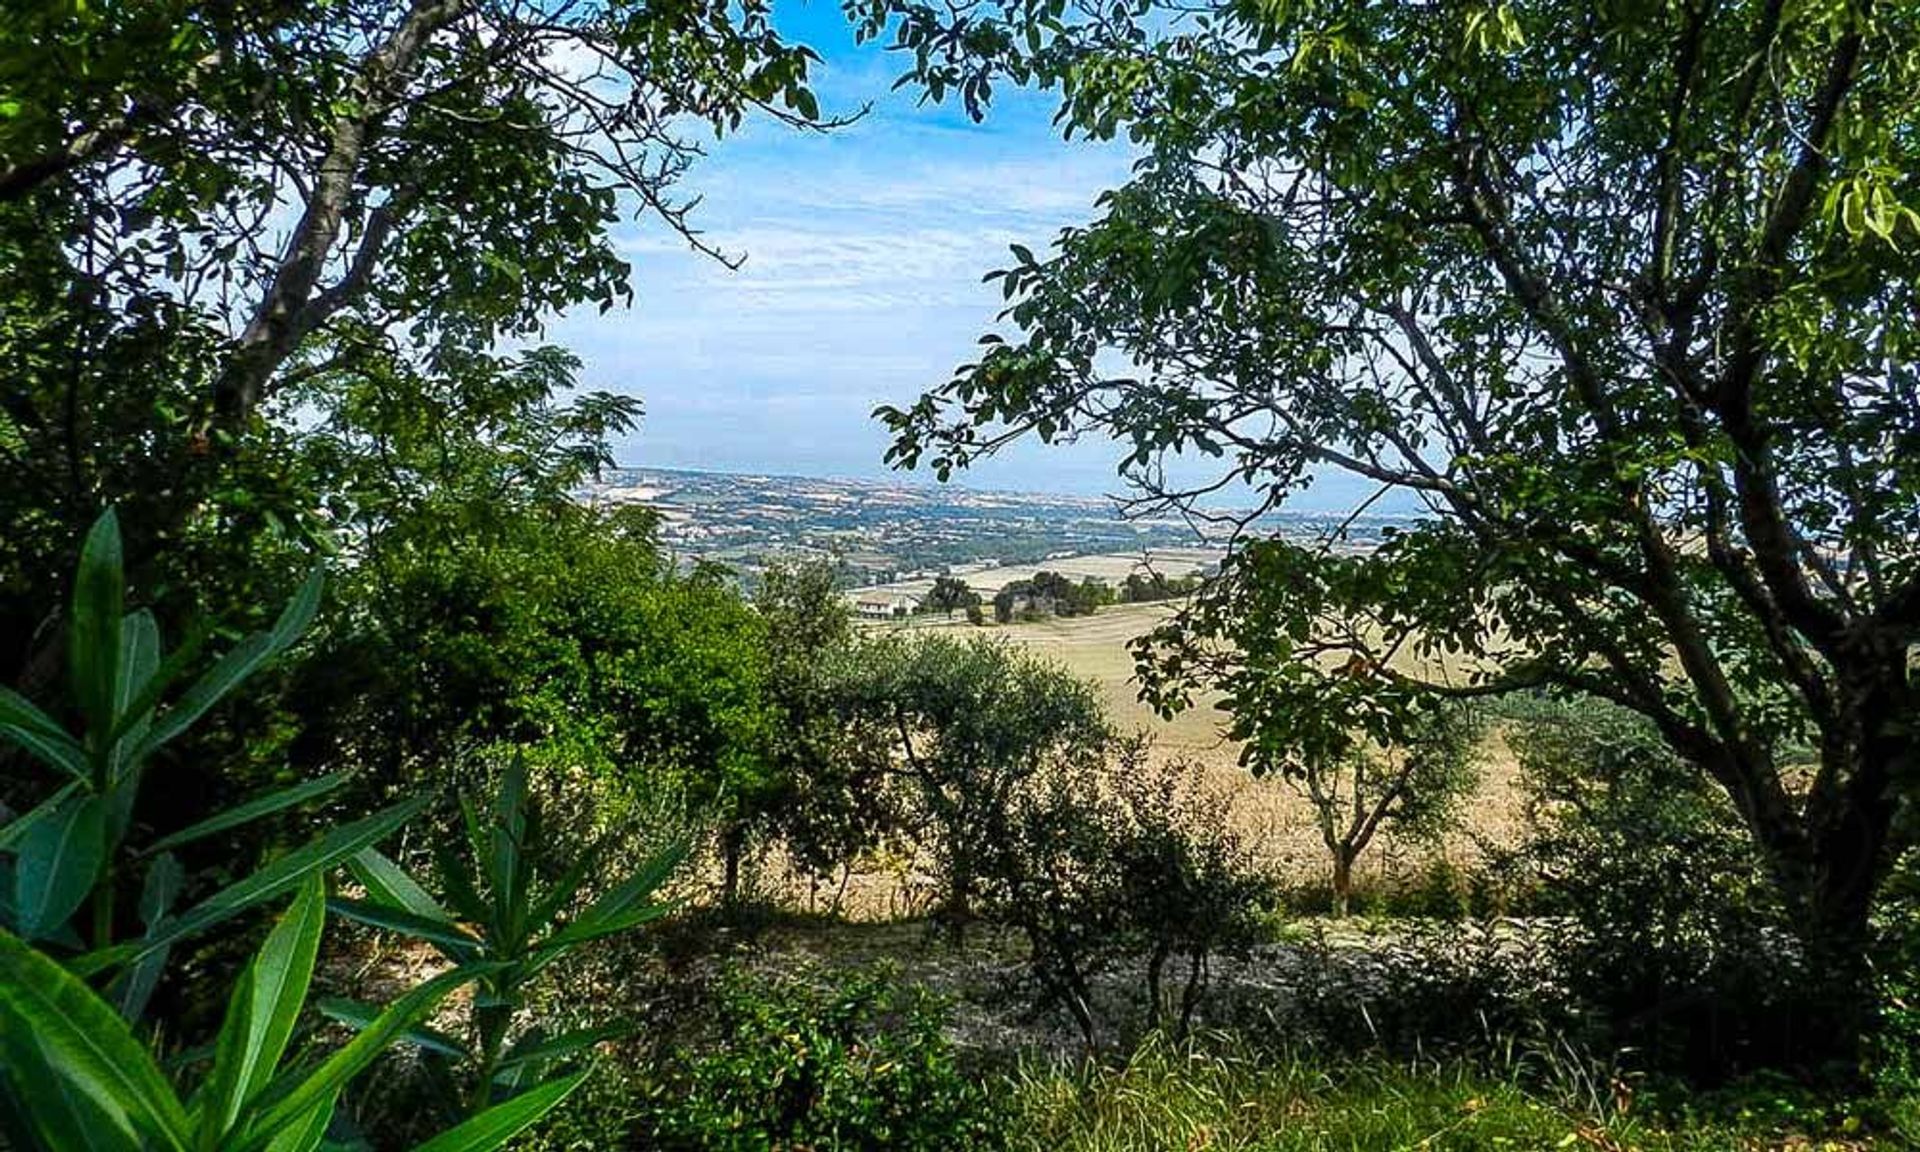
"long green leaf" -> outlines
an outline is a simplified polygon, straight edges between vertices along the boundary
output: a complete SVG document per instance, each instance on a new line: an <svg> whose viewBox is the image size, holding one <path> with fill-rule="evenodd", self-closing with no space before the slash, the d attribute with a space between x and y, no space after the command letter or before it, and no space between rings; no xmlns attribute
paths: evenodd
<svg viewBox="0 0 1920 1152"><path fill-rule="evenodd" d="M35 827L61 810L69 798L76 794L83 784L77 781L66 785L31 810L0 827L0 853L15 852L20 841Z"/></svg>
<svg viewBox="0 0 1920 1152"><path fill-rule="evenodd" d="M315 1009L323 1015L356 1031L364 1030L378 1018L379 1009L371 1005L343 998L326 998L316 1002ZM417 1027L402 1032L399 1036L400 1041L452 1059L462 1059L468 1055L466 1048L455 1038L431 1028Z"/></svg>
<svg viewBox="0 0 1920 1152"><path fill-rule="evenodd" d="M376 849L369 848L358 853L348 864L349 870L366 889L370 899L403 909L417 916L452 924L452 919L423 887L392 860Z"/></svg>
<svg viewBox="0 0 1920 1152"><path fill-rule="evenodd" d="M552 1110L584 1082L589 1073L583 1072L550 1082L488 1109L450 1130L416 1147L415 1152L487 1152L500 1147Z"/></svg>
<svg viewBox="0 0 1920 1152"><path fill-rule="evenodd" d="M0 1048L7 1070L28 1100L41 1091L72 1091L95 1103L103 1112L125 1116L131 1127L161 1147L185 1151L190 1142L189 1125L180 1103L149 1055L113 1009L70 973L11 934L0 932Z"/></svg>
<svg viewBox="0 0 1920 1152"><path fill-rule="evenodd" d="M97 519L84 543L74 584L67 641L70 686L73 697L91 732L105 740L115 728L114 701L120 655L124 596L121 537L115 512L110 508Z"/></svg>
<svg viewBox="0 0 1920 1152"><path fill-rule="evenodd" d="M259 1146L286 1125L294 1122L322 1100L338 1092L373 1061L403 1033L415 1026L453 989L475 978L475 969L458 968L442 974L410 990L387 1007L370 1024L257 1115L249 1123L246 1137L235 1146L235 1152Z"/></svg>
<svg viewBox="0 0 1920 1152"><path fill-rule="evenodd" d="M337 898L330 902L331 909L340 916L371 926L410 935L433 944L454 962L466 962L479 958L480 942L458 926L441 920L418 916L400 908L380 902Z"/></svg>
<svg viewBox="0 0 1920 1152"><path fill-rule="evenodd" d="M290 1039L304 1003L318 951L326 915L324 879L317 873L308 873L294 901L243 974L233 992L218 1040L207 1102L201 1118L202 1146L211 1148L231 1129L258 1091L270 1080Z"/></svg>
<svg viewBox="0 0 1920 1152"><path fill-rule="evenodd" d="M309 1152L320 1147L337 1106L338 1092L322 1099L304 1116L284 1126L264 1147L263 1152Z"/></svg>
<svg viewBox="0 0 1920 1152"><path fill-rule="evenodd" d="M489 906L481 899L467 859L464 859L446 843L433 844L431 849L440 873L446 902L459 917L473 923L485 923L489 918Z"/></svg>
<svg viewBox="0 0 1920 1152"><path fill-rule="evenodd" d="M658 851L626 880L604 893L571 925L548 939L547 944L559 943L562 938L581 939L607 935L600 926L625 921L636 905L650 898L681 864L689 854L689 846L683 841L677 841Z"/></svg>
<svg viewBox="0 0 1920 1152"><path fill-rule="evenodd" d="M45 939L63 926L86 899L99 876L107 852L105 804L100 796L76 794L63 803L60 810L35 824L20 841L16 861L15 915L20 933L29 940Z"/></svg>
<svg viewBox="0 0 1920 1152"><path fill-rule="evenodd" d="M504 947L511 950L523 942L529 899L527 884L529 877L527 848L526 768L524 760L516 756L505 772L496 798L490 835L489 880L496 931Z"/></svg>
<svg viewBox="0 0 1920 1152"><path fill-rule="evenodd" d="M163 852L245 824L321 796L339 787L350 778L350 773L340 771L257 797L161 838L145 848L142 854Z"/></svg>
<svg viewBox="0 0 1920 1152"><path fill-rule="evenodd" d="M0 687L0 737L9 740L44 762L84 782L90 779L89 763L84 748L56 722L24 697L8 688Z"/></svg>
<svg viewBox="0 0 1920 1152"><path fill-rule="evenodd" d="M350 824L334 828L313 841L273 861L169 922L163 930L145 939L78 957L70 966L85 976L117 965L135 962L148 954L193 935L292 888L310 873L324 873L366 846L378 842L400 828L426 805L428 798L422 795Z"/></svg>
<svg viewBox="0 0 1920 1152"><path fill-rule="evenodd" d="M536 927L548 923L565 911L597 864L604 849L605 840L601 839L584 849L575 860L540 897L530 912L529 923Z"/></svg>
<svg viewBox="0 0 1920 1152"><path fill-rule="evenodd" d="M148 935L155 933L178 898L185 881L185 872L175 855L161 854L148 867L138 908L140 916ZM123 1017L136 1023L143 1016L170 954L170 949L164 948L144 957L119 975L109 989Z"/></svg>
<svg viewBox="0 0 1920 1152"><path fill-rule="evenodd" d="M142 761L201 717L235 687L271 661L295 641L310 622L318 605L324 578L323 570L316 567L271 630L247 637L224 656L159 717L133 756Z"/></svg>
<svg viewBox="0 0 1920 1152"><path fill-rule="evenodd" d="M29 1105L0 1098L0 1111L12 1106L17 1109L17 1116L0 1118L0 1131L15 1139L17 1147L50 1149L54 1152L141 1152L144 1142L123 1111L103 1105L80 1091L71 1080L61 1079L34 1087ZM43 1051L40 1063L47 1066L57 1065L58 1059ZM34 1130L32 1135L18 1129L21 1124L30 1124Z"/></svg>
<svg viewBox="0 0 1920 1152"><path fill-rule="evenodd" d="M630 1030L630 1025L582 1028L542 1038L524 1040L516 1044L504 1055L496 1066L496 1073L502 1075L514 1072L523 1065L564 1059Z"/></svg>
<svg viewBox="0 0 1920 1152"><path fill-rule="evenodd" d="M588 921L584 919L550 936L533 949L532 955L542 967L563 953L581 944L622 933L661 918L673 911L678 905L678 901L666 901L617 915Z"/></svg>
<svg viewBox="0 0 1920 1152"><path fill-rule="evenodd" d="M149 727L150 715L134 714L132 710L145 693L159 665L159 635L157 625L150 611L140 610L124 617L121 629L121 650L117 670L113 705L114 727L107 740L111 748L110 778L118 782L125 779L138 767L131 754Z"/></svg>

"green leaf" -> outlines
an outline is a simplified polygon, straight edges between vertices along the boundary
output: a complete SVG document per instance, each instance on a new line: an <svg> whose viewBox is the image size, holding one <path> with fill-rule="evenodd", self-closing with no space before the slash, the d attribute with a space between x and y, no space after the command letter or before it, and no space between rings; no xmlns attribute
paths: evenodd
<svg viewBox="0 0 1920 1152"><path fill-rule="evenodd" d="M480 924L488 919L488 907L479 895L466 861L444 844L436 844L432 848L445 891L445 898L455 913L466 920Z"/></svg>
<svg viewBox="0 0 1920 1152"><path fill-rule="evenodd" d="M285 1125L263 1148L263 1152L308 1152L321 1146L337 1105L338 1092L323 1098L312 1107L305 1116Z"/></svg>
<svg viewBox="0 0 1920 1152"><path fill-rule="evenodd" d="M182 1106L150 1056L116 1013L77 977L9 933L0 932L0 1050L9 1072L27 1100L52 1091L82 1096L106 1116L122 1118L127 1128L162 1147L184 1151L190 1142L188 1121Z"/></svg>
<svg viewBox="0 0 1920 1152"><path fill-rule="evenodd" d="M89 762L84 748L51 718L22 696L8 688L0 687L0 737L11 741L45 763L83 781L90 780Z"/></svg>
<svg viewBox="0 0 1920 1152"><path fill-rule="evenodd" d="M121 630L121 648L116 677L113 709L114 727L109 737L113 753L112 776L116 781L137 763L131 755L147 728L151 716L139 710L160 663L158 627L151 613L142 609L123 618Z"/></svg>
<svg viewBox="0 0 1920 1152"><path fill-rule="evenodd" d="M77 958L70 966L85 976L117 965L134 962L151 953L223 921L260 902L269 900L298 884L308 873L324 873L361 849L394 833L425 806L429 797L419 796L347 825L337 827L212 896L174 920L155 936Z"/></svg>
<svg viewBox="0 0 1920 1152"><path fill-rule="evenodd" d="M589 1073L583 1072L542 1085L512 1099L492 1107L452 1129L416 1147L415 1152L487 1152L500 1147L553 1109L583 1083Z"/></svg>
<svg viewBox="0 0 1920 1152"><path fill-rule="evenodd" d="M677 906L677 902L669 901L652 905L619 915L589 921L584 918L549 937L534 949L534 953L542 965L550 962L566 951L581 944L628 931L665 916Z"/></svg>
<svg viewBox="0 0 1920 1152"><path fill-rule="evenodd" d="M120 657L124 594L121 539L115 512L109 508L95 523L84 543L74 586L67 641L70 688L75 701L90 730L105 738L115 727L114 703Z"/></svg>
<svg viewBox="0 0 1920 1152"><path fill-rule="evenodd" d="M490 882L494 922L501 942L510 947L522 941L529 894L526 887L528 876L527 859L523 851L526 841L526 769L524 760L516 757L504 773L496 800L490 832Z"/></svg>
<svg viewBox="0 0 1920 1152"><path fill-rule="evenodd" d="M634 912L634 905L650 898L687 856L689 849L684 842L669 845L657 853L623 883L605 893L572 924L551 936L541 945L542 949L570 947L579 943L624 931L658 917L671 909L670 904L659 904Z"/></svg>
<svg viewBox="0 0 1920 1152"><path fill-rule="evenodd" d="M201 1116L202 1146L213 1147L236 1124L253 1098L270 1079L294 1031L309 986L326 916L325 881L318 873L308 873L295 900L242 975L231 996L218 1040L207 1100Z"/></svg>
<svg viewBox="0 0 1920 1152"><path fill-rule="evenodd" d="M223 657L156 720L153 728L139 745L132 758L142 760L185 730L233 689L272 660L294 642L310 622L318 605L324 572L317 566L270 630L249 636Z"/></svg>
<svg viewBox="0 0 1920 1152"><path fill-rule="evenodd" d="M369 1025L250 1120L246 1137L237 1143L236 1152L259 1147L283 1127L296 1122L322 1101L338 1092L385 1051L387 1047L428 1014L453 989L472 980L479 972L474 968L457 968L431 979L402 995L379 1014Z"/></svg>
<svg viewBox="0 0 1920 1152"><path fill-rule="evenodd" d="M251 800L157 840L143 850L142 855L167 851L305 802L327 793L347 782L351 773L339 772L317 778Z"/></svg>
<svg viewBox="0 0 1920 1152"><path fill-rule="evenodd" d="M62 809L63 805L81 789L81 782L74 782L66 785L35 807L0 828L0 853L16 852L18 844L33 828Z"/></svg>
<svg viewBox="0 0 1920 1152"><path fill-rule="evenodd" d="M44 939L60 929L84 902L97 881L107 850L104 800L94 795L73 795L50 817L38 821L20 841L17 857L15 908L19 932L29 940Z"/></svg>
<svg viewBox="0 0 1920 1152"><path fill-rule="evenodd" d="M323 1015L356 1031L365 1030L378 1016L379 1010L373 1006L344 998L325 998L315 1004L316 1010ZM399 1035L400 1041L452 1059L461 1059L468 1056L467 1049L456 1039L432 1028L419 1027L406 1030Z"/></svg>
<svg viewBox="0 0 1920 1152"><path fill-rule="evenodd" d="M155 934L177 900L184 885L185 873L177 858L170 854L163 854L153 860L146 871L139 906L139 915L149 937ZM138 1021L143 1015L170 953L170 949L163 948L144 957L116 978L112 987L121 1015L131 1021Z"/></svg>
<svg viewBox="0 0 1920 1152"><path fill-rule="evenodd" d="M41 1147L60 1152L140 1152L144 1143L123 1112L108 1109L79 1090L73 1082L63 1079L33 1091L30 1108L24 1103L8 1098L4 1083L0 1081L0 1109L14 1108L12 1116L0 1115L0 1132L24 1147ZM43 1051L41 1062L52 1066L59 1061ZM37 1137L19 1129L23 1123L37 1130Z"/></svg>
<svg viewBox="0 0 1920 1152"><path fill-rule="evenodd" d="M601 1026L574 1030L543 1038L530 1038L517 1043L496 1065L496 1074L511 1074L523 1065L564 1059L627 1031L627 1027Z"/></svg>
<svg viewBox="0 0 1920 1152"><path fill-rule="evenodd" d="M329 903L336 914L367 925L413 936L433 944L455 962L466 962L478 958L480 942L458 926L440 919L419 916L400 908L380 902L337 898Z"/></svg>
<svg viewBox="0 0 1920 1152"><path fill-rule="evenodd" d="M401 908L417 916L452 923L452 919L423 887L393 861L376 849L368 848L355 855L348 863L349 870L366 889L372 900Z"/></svg>

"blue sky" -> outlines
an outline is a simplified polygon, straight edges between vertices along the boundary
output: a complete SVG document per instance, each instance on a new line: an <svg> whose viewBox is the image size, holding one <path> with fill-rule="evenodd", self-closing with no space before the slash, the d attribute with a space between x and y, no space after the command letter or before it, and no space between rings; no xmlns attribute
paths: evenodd
<svg viewBox="0 0 1920 1152"><path fill-rule="evenodd" d="M633 309L601 316L587 310L554 323L548 335L583 357L585 386L639 395L648 411L639 433L617 451L624 463L854 477L885 476L886 435L869 414L876 404L908 402L970 358L999 307L999 293L981 275L1005 264L1011 242L1042 248L1062 226L1091 218L1095 196L1125 179L1129 162L1124 146L1063 142L1050 125L1053 103L1044 93L1001 92L985 124L971 124L956 106L918 106L910 92L889 90L903 63L871 45L857 48L837 6L819 3L779 10L783 31L812 45L825 60L816 77L824 111L845 113L872 104L864 120L828 134L802 134L765 122L713 144L681 189L704 200L694 216L707 241L746 262L732 271L646 220L623 227L618 241L634 268ZM1115 453L1104 445L1018 449L975 469L968 482L986 487L1087 493L1113 490Z"/></svg>
<svg viewBox="0 0 1920 1152"><path fill-rule="evenodd" d="M836 4L780 7L778 25L823 55L815 83L825 112L846 113L871 105L862 121L828 134L803 134L762 122L715 144L681 189L704 199L694 219L708 241L745 262L731 270L646 220L624 226L618 240L634 268L632 309L601 316L589 309L555 323L547 334L584 358L584 386L640 395L648 412L637 435L617 448L624 464L844 477L886 477L884 430L869 416L876 403L907 403L971 359L1001 305L997 287L980 282L984 272L1006 265L1011 242L1043 250L1062 226L1092 219L1096 196L1126 180L1130 161L1125 144L1063 141L1051 123L1055 99L1046 93L999 89L985 123L973 125L956 106L919 106L910 90L889 90L905 62L872 45L858 46ZM973 469L958 482L989 488L1093 494L1118 491L1113 445L1087 442L1067 446L1021 445ZM1349 502L1348 486L1330 485L1296 501L1298 506Z"/></svg>

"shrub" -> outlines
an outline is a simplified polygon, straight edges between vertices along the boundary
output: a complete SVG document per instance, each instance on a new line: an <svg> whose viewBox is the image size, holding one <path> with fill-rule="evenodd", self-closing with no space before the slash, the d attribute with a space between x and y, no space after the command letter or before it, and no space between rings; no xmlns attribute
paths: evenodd
<svg viewBox="0 0 1920 1152"><path fill-rule="evenodd" d="M1169 1023L1176 1034L1185 1034L1207 988L1211 959L1223 950L1243 952L1264 935L1263 914L1273 887L1254 872L1246 848L1228 828L1226 795L1205 786L1196 765L1150 763L1143 741L1124 744L1112 773L1091 762L1058 762L1009 797L1003 836L989 862L992 914L1022 931L1029 943L1027 974L1041 1007L1059 1008L1073 1019L1089 1049L1097 1047L1102 1023L1096 1004L1095 981L1127 959L1144 959L1145 1027L1150 1030ZM1178 994L1165 987L1169 975L1176 975Z"/></svg>
<svg viewBox="0 0 1920 1152"><path fill-rule="evenodd" d="M757 977L735 969L718 983L709 1034L678 1046L666 1057L664 1074L648 1094L638 1126L661 1148L764 1152L768 1149L893 1150L988 1148L1000 1143L1000 1130L987 1094L965 1075L945 1031L946 1015L942 1003L925 989L899 985L885 975L823 972L802 976Z"/></svg>
<svg viewBox="0 0 1920 1152"><path fill-rule="evenodd" d="M1806 1024L1790 995L1799 960L1756 855L1724 797L1679 763L1642 721L1616 709L1588 704L1547 710L1513 730L1509 739L1520 761L1533 832L1519 854L1538 877L1538 908L1561 927L1556 944L1562 979L1573 995L1596 1012L1607 1046L1635 1048L1652 1064L1710 1077L1794 1057L1795 1037Z"/></svg>

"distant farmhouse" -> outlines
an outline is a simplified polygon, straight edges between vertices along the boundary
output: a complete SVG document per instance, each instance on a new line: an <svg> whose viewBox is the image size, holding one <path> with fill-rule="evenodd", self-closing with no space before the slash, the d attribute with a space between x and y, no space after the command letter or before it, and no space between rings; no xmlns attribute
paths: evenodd
<svg viewBox="0 0 1920 1152"><path fill-rule="evenodd" d="M856 616L862 619L877 620L904 618L912 615L918 610L923 600L921 595L903 591L884 589L861 590L853 596L853 609Z"/></svg>

